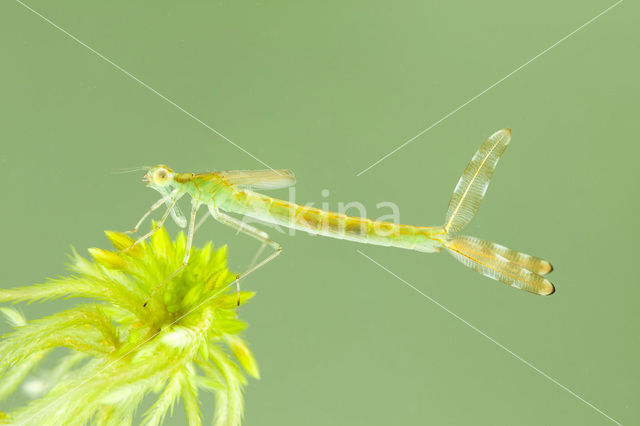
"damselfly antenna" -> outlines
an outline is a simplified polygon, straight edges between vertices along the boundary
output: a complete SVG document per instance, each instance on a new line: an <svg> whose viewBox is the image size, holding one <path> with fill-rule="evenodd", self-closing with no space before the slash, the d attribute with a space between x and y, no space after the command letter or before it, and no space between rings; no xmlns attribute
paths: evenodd
<svg viewBox="0 0 640 426"><path fill-rule="evenodd" d="M112 169L111 172L113 174L121 174L134 172L141 171L147 171L152 167L148 166L136 166L138 167L120 168L116 169Z"/></svg>

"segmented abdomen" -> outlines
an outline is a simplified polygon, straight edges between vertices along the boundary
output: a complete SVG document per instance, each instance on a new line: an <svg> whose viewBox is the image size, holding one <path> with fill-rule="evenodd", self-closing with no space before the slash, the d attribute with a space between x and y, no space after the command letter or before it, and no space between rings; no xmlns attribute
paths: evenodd
<svg viewBox="0 0 640 426"><path fill-rule="evenodd" d="M326 236L372 244L405 248L428 252L439 251L441 245L438 237L445 231L440 227L420 227L373 220L345 215L340 213L330 212L277 199L249 191L237 191L235 197L234 210L238 213L252 217L267 222Z"/></svg>

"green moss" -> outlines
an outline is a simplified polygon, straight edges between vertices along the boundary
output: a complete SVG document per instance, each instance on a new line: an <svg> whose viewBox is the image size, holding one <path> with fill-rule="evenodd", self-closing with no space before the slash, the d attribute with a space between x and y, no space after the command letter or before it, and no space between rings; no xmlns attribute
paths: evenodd
<svg viewBox="0 0 640 426"><path fill-rule="evenodd" d="M211 243L193 249L189 263L182 273L164 284L164 279L179 267L185 248L185 239L182 232L173 242L162 227L149 241L126 250L134 240L123 234L107 231L107 236L118 251L108 251L95 248L89 249L92 261L73 252L69 269L72 275L36 285L0 291L0 302L38 301L65 297L84 297L96 300L38 320L26 321L17 310L5 306L0 310L16 329L3 337L0 343L0 398L5 398L17 389L24 379L56 347L66 347L69 351L49 375L44 396L7 415L8 421L18 424L131 424L144 395L157 394L157 400L144 415L144 425L159 425L178 399L182 399L189 425L201 424L200 392L212 392L215 399L214 426L240 425L243 413L243 388L246 383L245 373L257 378L259 374L256 361L240 335L247 325L237 318L236 307L250 298L254 293L236 292L233 283L237 276L228 271L226 246L215 250ZM161 283L159 291L152 291Z"/></svg>

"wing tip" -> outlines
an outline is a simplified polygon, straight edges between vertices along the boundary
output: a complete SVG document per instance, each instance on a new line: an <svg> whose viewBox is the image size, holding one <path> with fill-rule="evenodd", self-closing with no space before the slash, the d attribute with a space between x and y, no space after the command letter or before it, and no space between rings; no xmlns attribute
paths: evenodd
<svg viewBox="0 0 640 426"><path fill-rule="evenodd" d="M551 282L547 280L545 280L545 289L540 294L540 295L545 296L549 296L555 293L556 290L554 285Z"/></svg>
<svg viewBox="0 0 640 426"><path fill-rule="evenodd" d="M508 145L510 142L512 135L512 130L509 128L504 128L497 131L490 136L489 139L490 140L496 141L504 145Z"/></svg>

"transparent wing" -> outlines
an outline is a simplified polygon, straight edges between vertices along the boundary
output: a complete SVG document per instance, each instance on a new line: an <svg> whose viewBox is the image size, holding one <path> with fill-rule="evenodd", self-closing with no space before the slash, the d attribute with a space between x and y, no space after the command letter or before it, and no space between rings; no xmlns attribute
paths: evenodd
<svg viewBox="0 0 640 426"><path fill-rule="evenodd" d="M215 172L230 184L246 188L257 189L274 189L285 188L295 184L295 177L292 171L284 169L274 170L269 169L265 170L232 170Z"/></svg>
<svg viewBox="0 0 640 426"><path fill-rule="evenodd" d="M480 147L465 169L453 192L448 209L445 222L445 229L450 232L457 232L463 229L469 222L477 211L485 194L498 161L505 150L511 138L511 129L502 129L490 136Z"/></svg>
<svg viewBox="0 0 640 426"><path fill-rule="evenodd" d="M483 275L511 286L539 295L551 295L555 290L553 284L542 275L551 272L552 268L550 263L542 259L512 250L500 245L474 237L466 236L457 236L447 243L446 248L455 258L468 267Z"/></svg>

